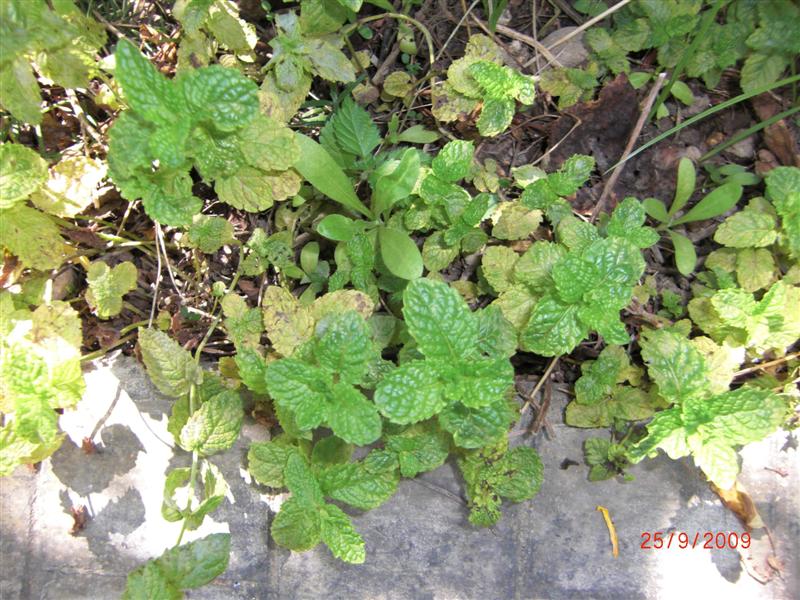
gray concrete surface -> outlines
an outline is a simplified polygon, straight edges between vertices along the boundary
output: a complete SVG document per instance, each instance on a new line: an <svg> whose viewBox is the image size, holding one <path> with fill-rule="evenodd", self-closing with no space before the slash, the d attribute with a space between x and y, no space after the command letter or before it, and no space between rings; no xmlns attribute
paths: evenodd
<svg viewBox="0 0 800 600"><path fill-rule="evenodd" d="M281 499L250 483L243 465L250 440L265 439L264 429L249 422L234 450L213 458L231 485L231 495L191 539L219 530L232 533L232 556L229 570L208 587L188 593L188 597L205 599L334 598L494 599L519 598L797 598L800 529L797 450L786 446L787 434L781 433L745 450L743 479L771 533L775 548L772 562L781 572L766 567L768 540L763 533L757 544L762 553L744 559L734 550L640 550L642 532L742 532L742 525L721 504L688 461L671 461L664 456L634 467L635 482L587 482L585 465L560 468L566 458L582 463L582 440L592 433L562 426L559 412L567 399L560 397L551 410L554 438L516 436L515 441L536 445L545 465L545 485L534 501L504 507L504 518L493 529L476 529L469 524L457 472L451 464L415 480L401 482L399 493L379 509L355 516L355 525L367 541L367 563L356 567L336 561L324 546L296 555L273 545L267 530ZM99 599L120 597L128 571L175 543L180 525L165 522L160 515L164 473L187 462L186 453L174 450L165 424L169 403L148 382L141 367L131 358L121 357L87 371L88 393L76 410L63 414L61 425L70 438L37 472L24 467L0 482L0 599L10 600L34 598ZM598 504L608 508L619 535L619 558L614 558ZM92 515L84 530L72 536L70 508L84 504ZM80 450L80 442L101 424L94 437L100 451L89 456ZM754 567L773 575L767 583L760 583L746 572Z"/></svg>

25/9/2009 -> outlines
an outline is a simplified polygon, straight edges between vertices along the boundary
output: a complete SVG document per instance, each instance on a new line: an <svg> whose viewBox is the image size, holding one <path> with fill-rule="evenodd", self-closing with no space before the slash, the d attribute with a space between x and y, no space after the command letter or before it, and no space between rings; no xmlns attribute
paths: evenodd
<svg viewBox="0 0 800 600"><path fill-rule="evenodd" d="M740 533L734 532L695 532L693 536L685 532L642 532L640 548L644 550L652 550L667 549L674 546L680 549L695 548L699 547L705 549L723 549L728 548L735 549L739 547L746 549L750 547L751 541L751 535L747 532Z"/></svg>

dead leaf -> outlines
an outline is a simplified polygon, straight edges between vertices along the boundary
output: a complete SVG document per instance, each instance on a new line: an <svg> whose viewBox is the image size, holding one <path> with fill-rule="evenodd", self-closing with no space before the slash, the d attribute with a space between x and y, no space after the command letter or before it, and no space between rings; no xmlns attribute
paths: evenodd
<svg viewBox="0 0 800 600"><path fill-rule="evenodd" d="M718 495L725 505L728 508L737 516L744 526L750 529L760 529L765 527L752 499L741 483L737 481L732 489L723 490L712 484L713 491Z"/></svg>
<svg viewBox="0 0 800 600"><path fill-rule="evenodd" d="M618 539L615 527L610 517L609 511L604 506L597 506L596 510L601 512L609 532L609 535L612 546L612 553L615 558L617 558L619 554Z"/></svg>
<svg viewBox="0 0 800 600"><path fill-rule="evenodd" d="M76 507L72 507L70 510L73 520L73 524L69 532L72 536L76 535L85 528L89 518L88 512L85 506L81 505Z"/></svg>

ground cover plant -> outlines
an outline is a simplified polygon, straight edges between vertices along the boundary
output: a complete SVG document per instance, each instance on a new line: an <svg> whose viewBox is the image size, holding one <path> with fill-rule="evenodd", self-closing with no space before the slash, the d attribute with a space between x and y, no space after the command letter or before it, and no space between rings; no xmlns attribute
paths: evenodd
<svg viewBox="0 0 800 600"><path fill-rule="evenodd" d="M275 543L298 553L323 544L339 560L361 564L371 556L353 511L378 510L406 480L453 462L460 472L470 524L491 527L508 504L533 500L548 478L534 446L548 442L539 432L548 419L598 431L584 446L588 478L634 480L634 465L662 451L672 458L689 457L719 494L736 490L740 447L797 424L800 321L800 159L796 113L800 18L792 2L632 0L584 27L585 62L563 66L550 48L512 28L534 19L547 31L610 8L601 0L576 1L573 17L537 0L535 12L505 3L443 3L331 0L276 6L227 0L180 0L166 11L159 3L73 0L6 0L0 22L0 244L4 250L0 284L0 476L46 459L62 445L58 416L78 405L85 390L81 366L112 352L136 353L157 390L173 402L167 423L174 449L191 461L165 474L162 517L182 525L176 545L130 573L124 598L180 597L225 572L231 536L221 533L183 543L225 500L229 487L213 456L235 446L243 423L254 418L269 440L251 443L243 466L258 488L284 498L269 527ZM611 85L642 115L638 123L608 123ZM550 394L555 381L569 385L571 398L561 416L535 397ZM659 145L632 153L634 144L660 138ZM539 382L529 395L520 387L531 375Z"/></svg>

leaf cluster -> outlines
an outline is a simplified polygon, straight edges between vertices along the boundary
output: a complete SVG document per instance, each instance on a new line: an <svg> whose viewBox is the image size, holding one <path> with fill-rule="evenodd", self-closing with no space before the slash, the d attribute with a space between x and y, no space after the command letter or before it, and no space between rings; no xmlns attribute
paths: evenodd
<svg viewBox="0 0 800 600"><path fill-rule="evenodd" d="M277 121L260 114L256 85L236 70L216 65L181 73L173 80L166 79L130 42L123 40L118 44L116 52L116 75L131 109L119 115L110 131L109 167L111 177L123 196L131 201L141 198L146 212L153 219L166 225L189 226L202 207L202 200L193 194L190 170L195 167L205 181L212 182L220 199L233 207L253 212L265 210L278 200L293 196L299 191L301 179L291 167L300 155L293 132Z"/></svg>

